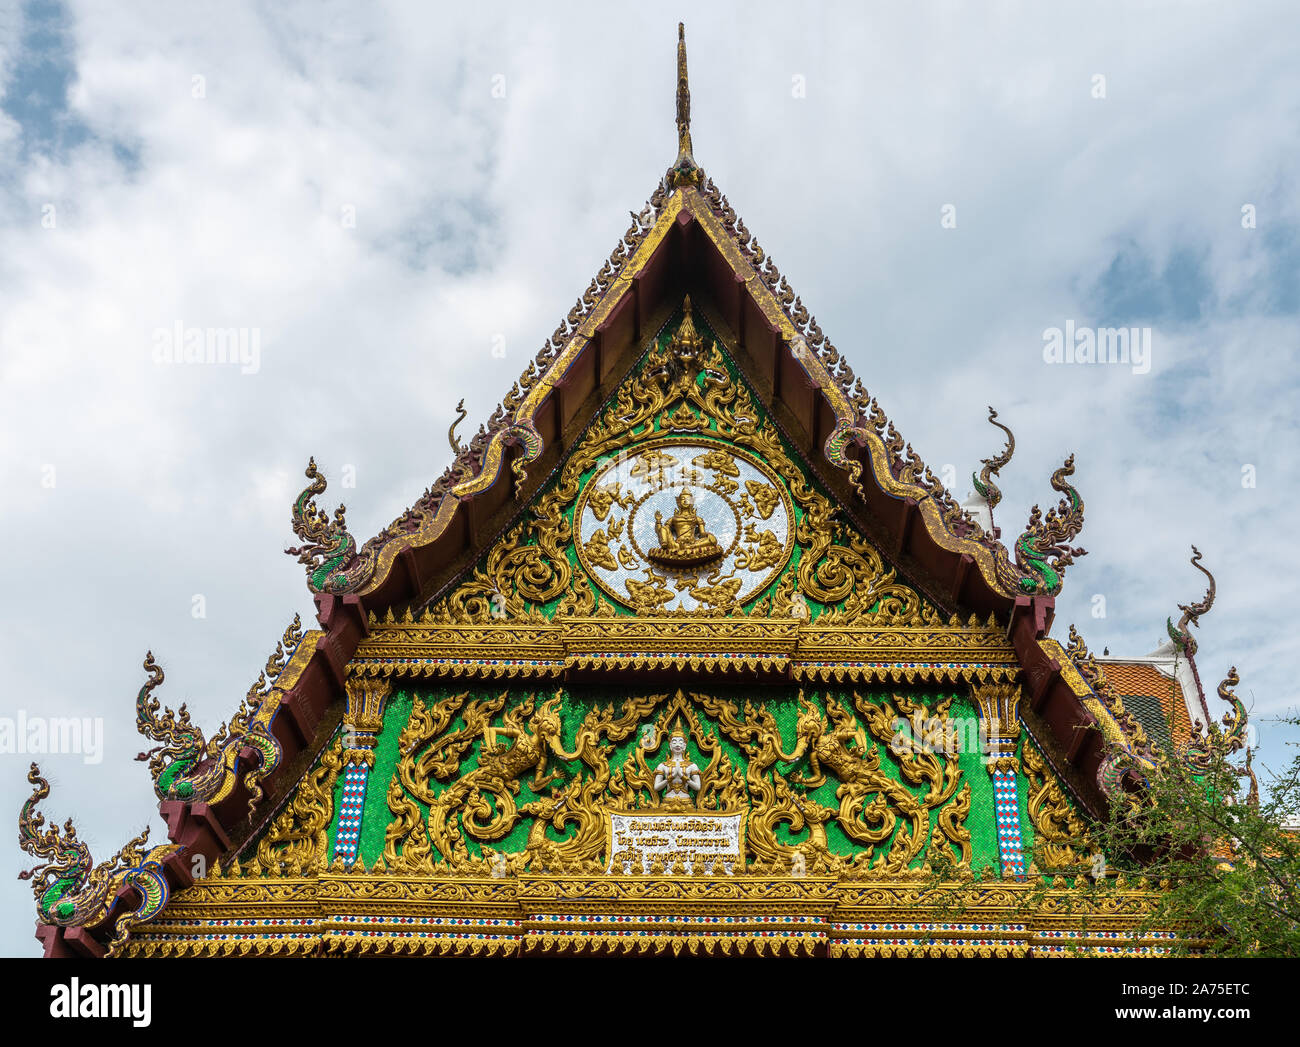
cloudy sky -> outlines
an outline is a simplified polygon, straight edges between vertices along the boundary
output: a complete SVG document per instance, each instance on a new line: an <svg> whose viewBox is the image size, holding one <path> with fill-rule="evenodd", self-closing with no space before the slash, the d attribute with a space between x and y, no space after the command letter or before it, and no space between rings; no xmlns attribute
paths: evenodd
<svg viewBox="0 0 1300 1047"><path fill-rule="evenodd" d="M1300 15L1292 4L846 4L796 14L789 4L711 4L701 9L337 3L105 4L8 0L0 5L0 526L10 561L0 634L0 715L102 717L101 760L48 755L48 816L71 815L101 860L147 823L164 840L132 717L147 648L166 667L165 701L185 701L209 731L232 713L293 613L312 610L301 567L289 556L289 508L314 453L361 541L395 518L447 465L446 428L462 395L477 426L584 288L674 156L673 99L676 20L687 17L696 155L917 451L965 497L971 470L1002 441L984 419L992 403L1018 437L997 520L1013 537L1064 455L1076 451L1089 555L1068 571L1057 628L1077 620L1095 651L1141 655L1160 643L1165 618L1204 589L1186 558L1196 542L1219 581L1219 600L1199 631L1201 674L1210 688L1235 664L1257 721L1264 765L1290 760L1287 732L1266 720L1296 705L1294 615L1300 593L1291 559L1300 470L1298 447ZM1066 326L1150 328L1151 368L1045 363L1044 331ZM246 328L249 365L159 364L176 328ZM12 843L0 889L0 953L33 955L31 890L13 876L28 863ZM30 756L0 759L0 814L16 819Z"/></svg>

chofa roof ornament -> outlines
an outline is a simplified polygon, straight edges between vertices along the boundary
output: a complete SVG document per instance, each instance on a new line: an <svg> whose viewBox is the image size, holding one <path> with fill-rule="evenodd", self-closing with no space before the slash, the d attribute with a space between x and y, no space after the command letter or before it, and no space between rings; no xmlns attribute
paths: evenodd
<svg viewBox="0 0 1300 1047"><path fill-rule="evenodd" d="M79 839L71 818L62 827L45 825L45 818L37 809L37 804L50 794L49 782L41 776L38 765L32 762L27 779L36 788L21 809L19 823L19 845L40 864L19 873L19 879L31 879L40 921L63 927L84 927L98 925L108 916L122 887L134 887L141 900L136 910L119 915L107 952L111 956L126 940L132 926L153 918L165 905L170 895L161 862L182 848L177 844L162 844L144 853L149 828L123 846L113 857L96 865L86 844Z"/></svg>
<svg viewBox="0 0 1300 1047"><path fill-rule="evenodd" d="M1061 590L1063 569L1087 551L1081 548L1067 544L1078 536L1083 526L1084 504L1079 492L1065 479L1074 473L1074 457L1072 453L1051 477L1051 486L1066 496L1044 516L1036 503L1032 508L1026 530L1017 540L1014 547L1017 567L1021 570L1020 590L1031 595L1055 595Z"/></svg>
<svg viewBox="0 0 1300 1047"><path fill-rule="evenodd" d="M1015 451L1015 438L1010 429L1002 423L997 421L998 412L990 405L988 422L1005 432L1008 443L1002 453L982 460L982 468L978 476L972 473L972 482L979 495L987 502L990 512L1000 503L1002 496L1000 489L993 481L992 477L999 474L1001 469L1009 463Z"/></svg>
<svg viewBox="0 0 1300 1047"><path fill-rule="evenodd" d="M1201 563L1202 555L1193 544L1190 564L1205 574L1208 580L1208 587L1205 597L1197 603L1178 606L1183 613L1176 627L1173 623L1171 617L1167 619L1167 627L1169 635L1177 648L1188 656L1194 655L1197 649L1197 643L1190 633L1189 626L1199 626L1199 618L1211 609L1216 595L1216 585L1214 577Z"/></svg>
<svg viewBox="0 0 1300 1047"><path fill-rule="evenodd" d="M683 23L679 23L679 33L677 57L676 122L678 137L678 154L666 177L667 185L672 188L688 185L701 185L705 174L693 158L693 148L690 130L690 97Z"/></svg>

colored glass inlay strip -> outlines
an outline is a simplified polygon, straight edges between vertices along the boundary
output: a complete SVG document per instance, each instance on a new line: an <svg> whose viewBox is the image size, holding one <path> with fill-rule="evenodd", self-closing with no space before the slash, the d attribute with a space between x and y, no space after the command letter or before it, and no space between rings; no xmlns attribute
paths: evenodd
<svg viewBox="0 0 1300 1047"><path fill-rule="evenodd" d="M333 857L352 862L357 857L363 808L369 769L365 763L350 763L344 771L342 793Z"/></svg>
<svg viewBox="0 0 1300 1047"><path fill-rule="evenodd" d="M995 771L993 774L996 824L1003 874L1022 878L1027 874L1022 844L1016 776L1014 771Z"/></svg>

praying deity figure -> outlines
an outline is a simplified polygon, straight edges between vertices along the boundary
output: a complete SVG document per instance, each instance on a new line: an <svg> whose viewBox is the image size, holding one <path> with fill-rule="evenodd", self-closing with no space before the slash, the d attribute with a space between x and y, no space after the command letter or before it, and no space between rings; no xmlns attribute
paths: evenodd
<svg viewBox="0 0 1300 1047"><path fill-rule="evenodd" d="M664 795L664 801L689 803L693 801L692 792L698 792L702 786L699 767L688 759L686 738L678 728L669 739L670 756L668 760L660 763L655 769L654 788L656 792L667 789Z"/></svg>
<svg viewBox="0 0 1300 1047"><path fill-rule="evenodd" d="M685 489L676 497L676 511L665 522L660 511L655 512L655 532L660 545L646 553L647 559L671 566L689 566L706 563L723 555L723 551L716 538L708 532L704 521L696 511L692 491Z"/></svg>

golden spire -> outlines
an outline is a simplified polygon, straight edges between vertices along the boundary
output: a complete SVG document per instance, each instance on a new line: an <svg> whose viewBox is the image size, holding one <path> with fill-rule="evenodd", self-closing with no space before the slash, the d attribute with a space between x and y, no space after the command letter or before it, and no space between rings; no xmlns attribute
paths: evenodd
<svg viewBox="0 0 1300 1047"><path fill-rule="evenodd" d="M690 99L686 48L684 34L684 23L679 23L679 33L677 63L676 119L679 141L679 159L683 156L690 157L692 153L692 146L690 134Z"/></svg>
<svg viewBox="0 0 1300 1047"><path fill-rule="evenodd" d="M684 29L684 23L679 23L679 33L677 57L676 118L679 145L679 150L676 160L667 174L670 187L699 184L703 178L703 173L694 160L690 128L690 97Z"/></svg>

